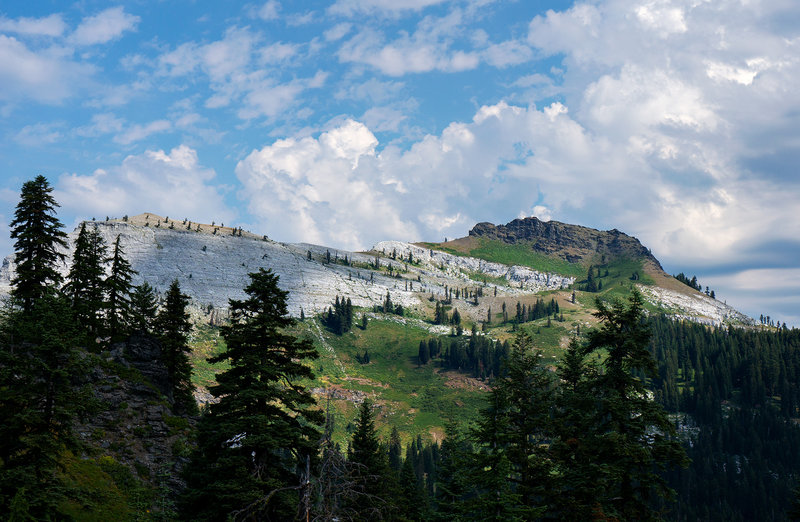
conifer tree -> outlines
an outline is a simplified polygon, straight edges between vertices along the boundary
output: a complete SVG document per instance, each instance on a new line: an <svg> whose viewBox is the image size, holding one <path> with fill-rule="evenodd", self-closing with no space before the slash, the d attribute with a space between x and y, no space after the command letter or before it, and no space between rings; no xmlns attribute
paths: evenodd
<svg viewBox="0 0 800 522"><path fill-rule="evenodd" d="M278 276L263 268L250 275L251 281L245 289L247 299L230 301L231 325L221 328L228 350L209 360L213 362L228 362L231 367L217 376L217 384L208 391L220 401L210 405L199 423L198 448L187 475L188 489L185 496L186 516L194 520L221 520L234 517L250 520L290 520L296 516L300 502L299 492L306 487L305 479L301 481L301 472L310 460L314 468L323 417L310 393L298 382L302 379L313 379L313 373L304 362L318 358L318 354L309 340L299 340L282 330L293 324L286 307L287 292L278 287Z"/></svg>
<svg viewBox="0 0 800 522"><path fill-rule="evenodd" d="M66 235L61 229L62 225L55 215L56 210L59 206L51 194L52 188L44 176L39 175L33 180L24 183L11 225L11 238L16 240L14 244L16 271L16 275L12 281L13 288L12 295L19 300L24 310L30 311L35 301L44 295L55 291L63 279L56 266L66 257L58 248L66 248Z"/></svg>
<svg viewBox="0 0 800 522"><path fill-rule="evenodd" d="M393 427L390 435L388 452L389 464L391 468L394 472L399 473L402 466L402 447L399 433L396 426Z"/></svg>
<svg viewBox="0 0 800 522"><path fill-rule="evenodd" d="M76 319L84 328L89 337L91 343L100 332L102 323L102 312L105 305L105 288L104 281L106 257L106 249L105 242L97 229L96 224L88 228L85 221L81 226L76 242L71 266L63 292L69 297Z"/></svg>
<svg viewBox="0 0 800 522"><path fill-rule="evenodd" d="M113 254L107 261L111 263L110 272L104 283L107 294L106 309L106 324L107 332L112 342L126 334L130 326L132 313L131 296L133 286L131 280L136 271L132 269L130 263L124 256L124 252L120 244L120 236L118 235L114 244Z"/></svg>
<svg viewBox="0 0 800 522"><path fill-rule="evenodd" d="M130 327L134 329L144 331L148 333L152 331L158 308L158 299L155 290L146 281L134 288L130 297L131 317Z"/></svg>
<svg viewBox="0 0 800 522"><path fill-rule="evenodd" d="M602 471L598 478L603 486L604 495L601 501L604 514L630 520L654 518L650 501L653 494L666 497L672 495L662 477L655 472L657 468L686 464L686 453L674 437L675 429L660 405L650 398L645 382L639 375L655 375L656 365L648 349L651 333L644 321L642 295L634 288L627 306L618 300L609 305L598 299L596 316L601 320L603 326L590 332L584 353L588 355L598 350L605 350L607 354L603 373L595 375L591 384L593 392L599 403L592 420L595 426L602 426L602 430L594 440L597 464Z"/></svg>
<svg viewBox="0 0 800 522"><path fill-rule="evenodd" d="M367 399L361 405L359 409L359 415L348 453L348 460L356 466L356 474L362 495L358 507L354 506L360 513L362 519L375 519L382 518L391 504L391 491L394 484L390 476L390 469L387 456L380 444L375 427L372 409L372 402Z"/></svg>
<svg viewBox="0 0 800 522"><path fill-rule="evenodd" d="M430 359L430 353L428 344L425 340L421 340L419 346L418 355L419 365L423 365L427 364Z"/></svg>
<svg viewBox="0 0 800 522"><path fill-rule="evenodd" d="M167 369L172 383L175 402L180 409L192 413L196 411L196 404L193 397L193 387L191 383L191 374L192 370L188 355L191 351L188 342L188 335L192 328L186 308L189 302L189 297L182 293L177 279L172 282L165 295L163 307L156 317L155 324L155 332L161 340L162 348L162 358Z"/></svg>
<svg viewBox="0 0 800 522"><path fill-rule="evenodd" d="M58 294L46 292L31 301L30 310L7 309L0 330L0 429L0 513L15 510L20 520L43 520L60 519L59 504L69 493L69 488L58 471L60 457L65 450L77 451L79 444L73 428L74 417L91 402L89 394L74 384L75 377L86 373L85 362L79 351L80 334L66 298Z"/></svg>
<svg viewBox="0 0 800 522"><path fill-rule="evenodd" d="M0 318L0 458L0 513L5 513L15 520L60 519L59 506L68 494L68 487L58 472L59 458L65 450L77 450L77 440L73 431L73 419L88 402L88 395L73 384L76 376L85 374L84 360L77 347L79 335L68 301L58 290L61 278L56 265L64 256L57 250L66 246L60 223L53 213L57 205L50 193L52 189L42 175L34 180L24 183L12 226L18 275L13 280L12 299Z"/></svg>

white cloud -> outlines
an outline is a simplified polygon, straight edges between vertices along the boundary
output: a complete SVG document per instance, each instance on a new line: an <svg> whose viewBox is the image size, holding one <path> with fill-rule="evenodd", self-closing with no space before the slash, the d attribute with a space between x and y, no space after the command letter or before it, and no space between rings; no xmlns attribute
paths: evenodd
<svg viewBox="0 0 800 522"><path fill-rule="evenodd" d="M141 17L125 13L123 6L106 9L96 15L85 18L79 25L71 36L70 41L76 45L81 46L95 45L109 42L118 38L127 31L134 31Z"/></svg>
<svg viewBox="0 0 800 522"><path fill-rule="evenodd" d="M350 32L352 26L348 23L339 23L333 27L325 31L324 31L323 35L326 41L335 41L339 40L345 36L346 34Z"/></svg>
<svg viewBox="0 0 800 522"><path fill-rule="evenodd" d="M279 3L275 0L268 0L258 11L258 17L266 21L271 20L275 20L279 18L279 14L281 7Z"/></svg>
<svg viewBox="0 0 800 522"><path fill-rule="evenodd" d="M132 215L144 212L153 212L161 215L178 216L190 216L195 220L209 222L213 220L233 221L236 214L225 206L220 188L214 186L215 176L214 171L201 165L195 150L183 145L166 152L159 150L126 157L120 165L97 170L91 174L66 174L61 176L55 184L54 195L66 212L79 216L113 216Z"/></svg>
<svg viewBox="0 0 800 522"><path fill-rule="evenodd" d="M9 19L4 17L0 17L0 31L32 36L40 36L57 37L62 35L66 29L66 25L60 14L52 14L48 16L40 18L31 18L23 17L15 19Z"/></svg>
<svg viewBox="0 0 800 522"><path fill-rule="evenodd" d="M279 42L277 42L264 47L259 51L261 59L260 60L262 64L274 64L283 62L297 55L300 46L297 44L290 44Z"/></svg>
<svg viewBox="0 0 800 522"><path fill-rule="evenodd" d="M487 63L495 67L501 68L524 63L532 59L533 53L530 47L516 40L509 40L504 42L489 45L484 52L485 60Z"/></svg>
<svg viewBox="0 0 800 522"><path fill-rule="evenodd" d="M426 16L418 24L413 34L403 32L394 40L387 42L384 35L373 29L364 29L343 44L337 53L340 61L366 64L392 76L401 76L406 74L428 72L434 70L452 72L474 69L479 64L480 56L477 52L452 48L454 40L464 31L464 21L462 11L455 9L443 17Z"/></svg>
<svg viewBox="0 0 800 522"><path fill-rule="evenodd" d="M75 62L65 54L64 49L50 48L35 52L15 38L0 34L0 100L12 101L30 99L43 103L56 104L71 96L88 83L95 71L95 67Z"/></svg>
<svg viewBox="0 0 800 522"><path fill-rule="evenodd" d="M17 133L14 139L19 143L26 146L34 147L52 144L62 139L64 135L62 131L65 126L63 122L57 122L55 123L40 123L25 126L21 131Z"/></svg>
<svg viewBox="0 0 800 522"><path fill-rule="evenodd" d="M251 214L256 216L264 230L277 230L286 238L358 248L377 235L388 237L415 237L414 223L401 220L387 195L388 189L370 175L377 158L374 152L377 140L363 124L348 119L343 124L320 135L318 139L311 138L279 140L259 150L254 151L237 165L236 173L244 188L242 195L249 201L248 208Z"/></svg>
<svg viewBox="0 0 800 522"><path fill-rule="evenodd" d="M285 113L295 106L296 101L305 90L322 87L328 74L320 70L312 77L297 77L284 82L272 74L281 72L279 68L271 66L290 64L299 51L299 44L278 42L262 46L262 36L248 28L231 27L226 30L222 39L201 45L193 42L184 43L172 50L164 53L158 58L158 74L175 78L193 75L199 70L206 74L212 94L205 101L205 108L219 108L237 104L236 114L243 119L251 119L261 117L273 118Z"/></svg>
<svg viewBox="0 0 800 522"><path fill-rule="evenodd" d="M75 132L78 136L91 137L96 137L106 134L117 133L121 131L124 124L124 120L110 113L100 113L92 116L91 123L88 125L76 128Z"/></svg>
<svg viewBox="0 0 800 522"><path fill-rule="evenodd" d="M431 6L446 2L448 0L337 0L329 9L329 13L349 16L361 13L373 13L396 14L402 11L416 11Z"/></svg>
<svg viewBox="0 0 800 522"><path fill-rule="evenodd" d="M149 123L145 125L135 124L122 133L114 137L114 142L124 145L128 145L134 142L142 140L153 134L165 132L172 129L172 125L170 121L161 119Z"/></svg>

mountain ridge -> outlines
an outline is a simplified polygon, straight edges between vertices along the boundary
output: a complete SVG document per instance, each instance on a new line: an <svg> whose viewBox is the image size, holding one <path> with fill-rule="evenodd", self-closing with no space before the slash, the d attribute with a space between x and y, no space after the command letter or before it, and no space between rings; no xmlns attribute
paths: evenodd
<svg viewBox="0 0 800 522"><path fill-rule="evenodd" d="M452 248L471 240L489 239L567 263L564 256L577 255L586 264L609 257L638 256L647 272L653 274L657 286L665 290L647 292L650 301L682 316L708 323L747 322L746 316L687 287L663 272L659 263L637 239L616 230L602 232L584 227L529 218L513 221L506 225L477 224L467 237L440 244L414 244L397 241L380 241L368 252L351 252L318 245L282 243L233 227L176 220L148 213L119 220L85 222L97 228L108 246L119 236L126 255L139 273L134 282L146 281L162 293L175 278L193 301L193 313L197 319L215 323L226 320L229 299L242 299L249 273L261 268L272 268L280 277L281 287L289 292L288 307L292 316L311 315L327 310L337 294L352 299L353 305L369 309L381 305L389 292L393 302L424 318L431 312L431 297L442 298L448 290L480 287L500 299L513 299L550 290L565 291L586 273L585 266L572 263L573 275L567 275L518 263L503 263L471 256ZM476 321L483 319L496 300L482 299L476 304L460 305L461 311ZM13 256L8 256L0 270L0 292L9 293L14 272ZM78 229L68 236L67 260L60 270L66 275Z"/></svg>

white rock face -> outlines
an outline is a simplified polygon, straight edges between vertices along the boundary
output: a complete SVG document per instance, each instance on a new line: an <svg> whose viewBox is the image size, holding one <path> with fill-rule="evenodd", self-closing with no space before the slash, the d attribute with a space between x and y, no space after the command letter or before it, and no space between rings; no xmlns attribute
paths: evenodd
<svg viewBox="0 0 800 522"><path fill-rule="evenodd" d="M404 242L394 241L381 241L374 246L373 250L389 255L393 253L404 259L408 259L410 254L428 270L440 270L453 277L468 278L468 273L479 274L484 274L491 277L503 277L514 286L532 292L560 289L566 288L574 282L575 278L552 274L544 273L520 266L511 266L470 257L463 257L428 249Z"/></svg>
<svg viewBox="0 0 800 522"><path fill-rule="evenodd" d="M647 300L674 312L677 318L685 319L700 323L718 326L725 323L754 324L753 319L741 313L724 303L703 294L685 294L662 288L642 285L636 285Z"/></svg>
<svg viewBox="0 0 800 522"><path fill-rule="evenodd" d="M118 235L126 257L138 274L134 279L134 285L146 281L162 294L175 278L179 281L182 291L192 298L192 315L215 320L227 318L229 299L245 299L244 287L250 282L248 274L267 267L278 275L280 287L289 292L287 305L291 315L299 317L301 309L308 315L319 313L331 306L336 296L349 297L355 306L368 308L382 304L388 291L393 303L409 308L419 307L432 295L444 298L446 287L473 290L483 285L503 296L524 295L541 291L567 288L575 278L538 272L525 267L507 265L435 251L404 242L386 241L375 244L372 253L353 253L316 245L278 243L246 232L240 237L229 233L211 234L212 226L204 226L203 231L140 225L118 221L87 223L96 227L110 249ZM753 324L753 320L721 302L704 295L688 295L657 287L638 285L646 299L673 311L680 317L708 324L736 323ZM13 256L7 256L0 268L0 294L9 294L15 271ZM68 235L67 257L60 270L65 276L72 261L72 252L78 233L77 229ZM461 312L469 312L480 318L485 317L487 305L482 301L479 306L458 305ZM508 286L480 282L481 275L506 279ZM410 253L414 262L407 263Z"/></svg>
<svg viewBox="0 0 800 522"><path fill-rule="evenodd" d="M527 293L547 288L560 288L571 283L572 279L543 274L520 267L511 267L470 258L462 258L430 251L405 243L387 242L390 248L413 250L414 257L424 261L420 266L369 254L348 252L309 244L283 244L252 235L212 234L208 226L201 232L179 228L144 226L118 221L88 222L96 227L110 249L118 235L126 257L138 274L134 279L134 285L146 281L162 294L175 278L179 281L182 291L191 297L196 312L225 318L230 299L245 299L243 288L249 283L248 274L262 268L270 268L280 276L279 286L289 292L288 308L291 315L299 316L301 310L310 315L326 310L338 295L350 298L355 306L366 307L382 304L388 291L393 303L409 308L417 306L431 294L444 295L446 286L453 288L476 287L483 284L469 279L468 272L507 277L509 281L520 285L520 289L498 288L502 294ZM8 256L0 269L0 293L9 293L15 272L13 256ZM67 259L60 269L65 276L71 263L72 250L78 235L77 228L68 237ZM382 269L374 270L376 258ZM346 256L350 266L340 264ZM325 262L329 251L332 263ZM401 279L392 276L402 271ZM385 270L391 264L392 272Z"/></svg>

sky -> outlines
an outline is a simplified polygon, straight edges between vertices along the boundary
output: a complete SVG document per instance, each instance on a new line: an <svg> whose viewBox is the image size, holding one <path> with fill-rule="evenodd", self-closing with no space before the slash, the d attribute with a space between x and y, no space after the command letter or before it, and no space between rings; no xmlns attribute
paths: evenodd
<svg viewBox="0 0 800 522"><path fill-rule="evenodd" d="M3 2L0 12L0 227L8 229L23 182L42 173L52 182L60 218L70 230L80 220L153 212L179 219L237 225L279 241L316 243L351 250L367 249L378 240L434 241L463 236L478 222L505 223L519 217L534 216L606 230L616 228L641 239L669 273L693 275L742 312L800 326L800 4L795 0L611 0L605 1L359 0L235 2L141 1L119 4L82 0L78 2ZM0 255L13 252L11 240L1 235Z"/></svg>

